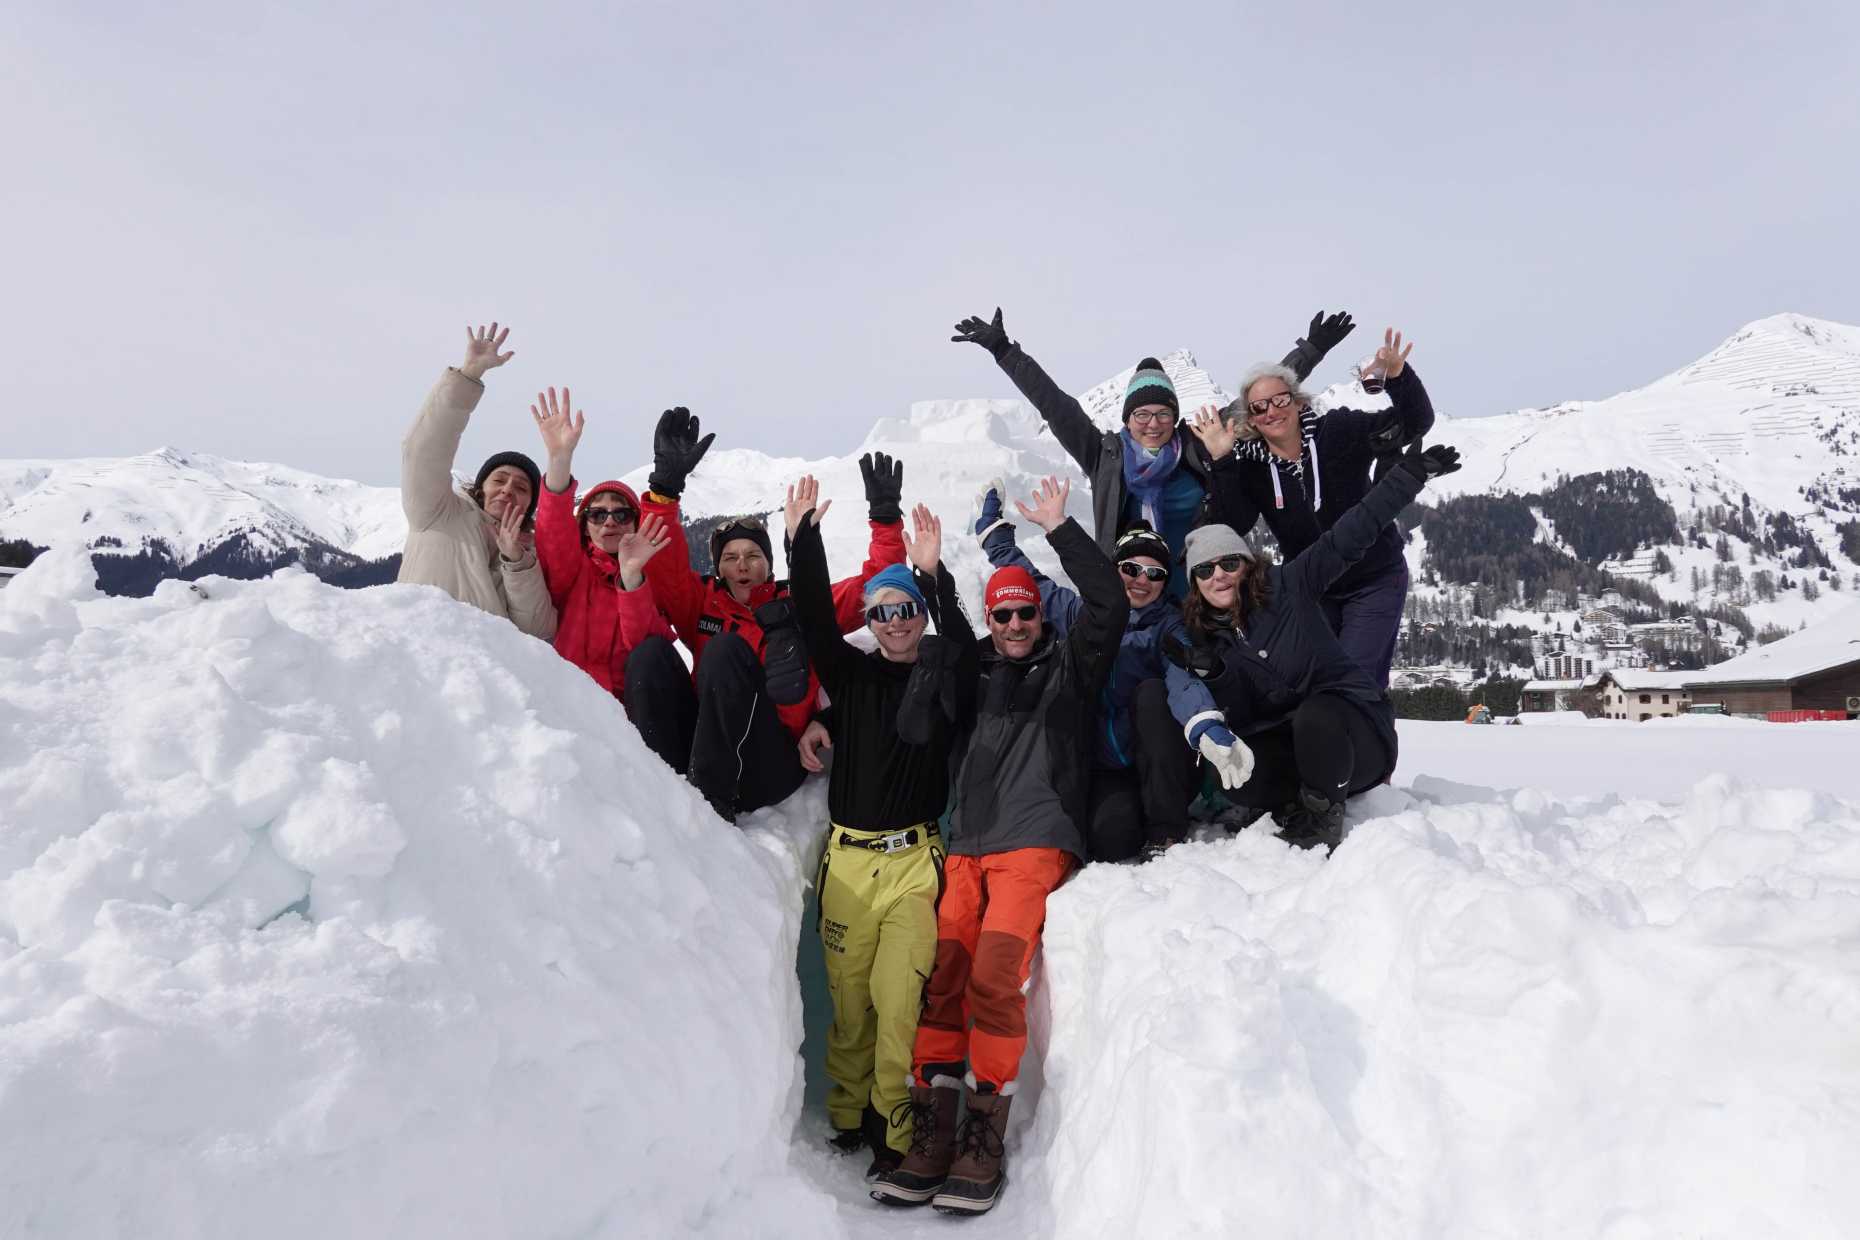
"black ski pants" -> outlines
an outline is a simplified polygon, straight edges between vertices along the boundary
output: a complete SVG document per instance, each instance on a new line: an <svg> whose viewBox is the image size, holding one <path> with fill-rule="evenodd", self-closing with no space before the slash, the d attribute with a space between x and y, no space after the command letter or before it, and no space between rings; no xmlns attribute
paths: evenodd
<svg viewBox="0 0 1860 1240"><path fill-rule="evenodd" d="M795 739L781 720L767 692L763 669L754 649L738 635L727 633L714 636L705 647L693 679L669 640L656 636L641 643L628 655L623 703L649 748L690 781L725 817L778 803L793 793L805 778Z"/></svg>
<svg viewBox="0 0 1860 1240"><path fill-rule="evenodd" d="M1335 802L1379 784L1393 769L1394 755L1368 713L1340 694L1316 693L1300 704L1287 721L1243 738L1256 758L1253 772L1246 784L1225 794L1230 801L1251 808L1274 810L1297 798L1301 784Z"/></svg>
<svg viewBox="0 0 1860 1240"><path fill-rule="evenodd" d="M1122 861L1136 856L1146 843L1165 844L1186 838L1188 827L1188 808L1197 790L1196 762L1169 707L1165 682L1158 680L1141 681L1133 697L1132 712L1136 747L1131 767L1092 770L1090 780L1086 843L1089 861Z"/></svg>

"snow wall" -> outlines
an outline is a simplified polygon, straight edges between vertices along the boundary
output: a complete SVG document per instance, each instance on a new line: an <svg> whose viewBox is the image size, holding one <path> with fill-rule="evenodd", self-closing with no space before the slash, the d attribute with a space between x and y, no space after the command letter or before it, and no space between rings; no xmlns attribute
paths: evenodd
<svg viewBox="0 0 1860 1240"><path fill-rule="evenodd" d="M820 1154L823 1119L802 1113L795 950L819 789L742 831L725 827L645 751L615 704L544 645L424 587L341 592L294 572L263 582L165 583L152 599L98 599L83 558L50 553L0 595L0 1236L831 1237L942 1235L949 1220L873 1206L853 1164ZM1700 767L1654 799L1484 788L1425 774L1474 764L1492 781L1546 762L1542 731L1404 726L1403 781L1353 804L1349 841L1327 862L1259 832L1184 846L1148 866L1087 868L1054 897L1031 1005L1032 1046L1010 1140L1012 1183L995 1214L955 1226L970 1237L1848 1236L1860 1200L1860 813L1852 798L1739 784ZM1754 778L1853 780L1849 734L1831 725L1730 734ZM1592 789L1649 743L1668 767L1693 761L1676 731L1553 728L1556 775Z"/></svg>
<svg viewBox="0 0 1860 1240"><path fill-rule="evenodd" d="M84 556L50 552L0 595L0 1236L809 1236L834 1230L830 1205L785 1170L800 1088L800 1003L793 981L802 866L781 836L726 828L644 747L611 698L544 644L426 587L342 592L295 571L264 582L167 582L148 600L96 598Z"/></svg>

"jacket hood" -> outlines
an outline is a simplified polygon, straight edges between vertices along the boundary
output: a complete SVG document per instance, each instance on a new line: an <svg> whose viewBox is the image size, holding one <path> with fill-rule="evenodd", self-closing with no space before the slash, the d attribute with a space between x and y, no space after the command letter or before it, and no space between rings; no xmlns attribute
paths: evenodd
<svg viewBox="0 0 1860 1240"><path fill-rule="evenodd" d="M620 495L636 513L640 511L640 502L637 495L631 487L619 480L608 480L597 484L584 493L576 502L575 513L578 520L582 517L590 501L596 496L603 493L611 493Z"/></svg>

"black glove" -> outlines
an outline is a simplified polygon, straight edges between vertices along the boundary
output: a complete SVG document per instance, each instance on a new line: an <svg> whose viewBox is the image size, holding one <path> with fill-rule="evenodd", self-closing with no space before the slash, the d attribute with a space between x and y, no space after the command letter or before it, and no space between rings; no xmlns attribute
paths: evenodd
<svg viewBox="0 0 1860 1240"><path fill-rule="evenodd" d="M650 490L669 499L676 499L681 495L686 479L704 457L715 437L714 432L699 439L700 421L683 406L663 411L655 431L654 440L654 467L647 481Z"/></svg>
<svg viewBox="0 0 1860 1240"><path fill-rule="evenodd" d="M859 461L864 482L865 494L869 509L869 520L880 525L901 522L902 461L881 452L864 454Z"/></svg>
<svg viewBox="0 0 1860 1240"><path fill-rule="evenodd" d="M1317 352L1319 360L1352 332L1355 326L1349 312L1339 312L1327 316L1320 310L1311 319L1306 335L1299 343Z"/></svg>
<svg viewBox="0 0 1860 1240"><path fill-rule="evenodd" d="M1368 440L1373 454L1379 456L1394 452L1402 447L1404 424L1399 414L1389 412L1380 415L1369 424Z"/></svg>
<svg viewBox="0 0 1860 1240"><path fill-rule="evenodd" d="M978 317L970 316L955 325L956 335L952 336L952 342L968 342L980 345L998 359L1011 345L1004 329L1002 311L998 306L991 322L985 322Z"/></svg>
<svg viewBox="0 0 1860 1240"><path fill-rule="evenodd" d="M1224 664L1218 653L1210 646L1199 644L1187 647L1176 637L1172 635L1162 639L1161 647L1163 654L1169 662L1205 681L1217 677L1224 671Z"/></svg>
<svg viewBox="0 0 1860 1240"><path fill-rule="evenodd" d="M1399 457L1394 467L1406 471L1424 486L1432 478L1456 471L1461 468L1457 449L1444 445L1437 445L1422 451L1418 444Z"/></svg>
<svg viewBox="0 0 1860 1240"><path fill-rule="evenodd" d="M760 655L769 699L779 705L791 705L805 700L810 686L810 668L802 635L791 597L783 594L755 607L754 616L763 633Z"/></svg>
<svg viewBox="0 0 1860 1240"><path fill-rule="evenodd" d="M934 735L936 716L941 715L950 725L956 722L958 712L956 679L961 652L958 642L932 634L927 634L920 639L917 659L913 667L897 712L895 725L899 738L908 744L921 745L930 743Z"/></svg>

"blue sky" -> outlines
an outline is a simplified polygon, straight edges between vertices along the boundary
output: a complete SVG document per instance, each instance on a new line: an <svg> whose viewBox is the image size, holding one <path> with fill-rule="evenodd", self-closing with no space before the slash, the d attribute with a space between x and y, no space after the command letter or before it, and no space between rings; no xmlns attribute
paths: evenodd
<svg viewBox="0 0 1860 1240"><path fill-rule="evenodd" d="M1461 417L1620 391L1687 363L1749 320L1787 309L1860 323L1860 6L1706 4L1364 7L1291 5L580 5L404 7L181 3L160 6L26 5L0 32L7 296L0 304L0 456L118 455L165 444L392 483L400 433L471 320L513 323L517 359L494 375L461 457L535 444L524 406L540 384L570 384L590 418L583 473L614 473L645 458L657 410L686 403L729 443L809 456L849 450L872 422L919 399L1013 394L981 349L947 343L955 319L1003 305L1011 333L1063 383L1080 390L1148 354L1187 346L1222 380L1285 348L1316 308L1351 308L1364 325L1319 379L1368 348L1372 328L1402 326L1440 408Z"/></svg>

